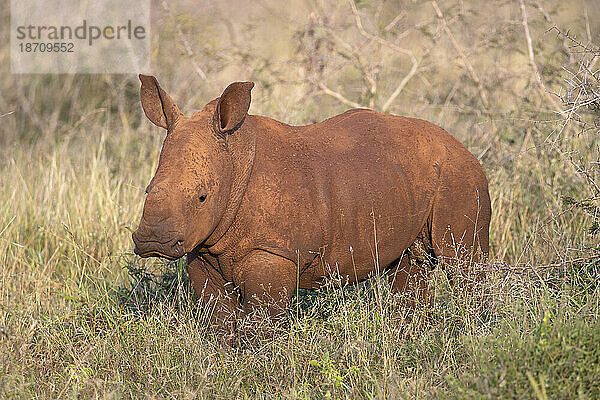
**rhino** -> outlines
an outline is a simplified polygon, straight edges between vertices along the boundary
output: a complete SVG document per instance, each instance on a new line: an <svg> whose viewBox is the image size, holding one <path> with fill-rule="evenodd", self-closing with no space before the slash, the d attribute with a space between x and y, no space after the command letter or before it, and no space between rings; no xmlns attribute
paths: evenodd
<svg viewBox="0 0 600 400"><path fill-rule="evenodd" d="M489 251L489 230L491 207L487 180L480 163L462 144L442 128L425 120L385 114L368 109L352 109L321 122L303 126L292 126L264 116L248 114L253 82L234 82L199 112L187 118L153 76L140 75L142 107L149 121L167 131L156 172L146 188L146 196L139 228L133 233L134 252L141 257L161 257L171 260L186 256L189 276L198 300L214 304L214 321L222 321L228 316L263 309L274 318L283 314L295 290L319 288L333 272L350 284L361 282L378 273L388 275L393 289L426 301L430 270L442 259L451 280L485 258Z"/></svg>

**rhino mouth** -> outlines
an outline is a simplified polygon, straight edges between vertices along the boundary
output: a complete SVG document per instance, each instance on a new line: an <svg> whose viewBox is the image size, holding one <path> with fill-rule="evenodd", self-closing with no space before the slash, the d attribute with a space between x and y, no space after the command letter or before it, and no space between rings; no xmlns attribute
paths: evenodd
<svg viewBox="0 0 600 400"><path fill-rule="evenodd" d="M134 242L135 244L134 253L142 258L155 257L160 257L169 260L176 260L184 256L186 253L183 246L183 241L178 239L170 240L164 243L152 240L146 241L135 240L135 235L134 237Z"/></svg>
<svg viewBox="0 0 600 400"><path fill-rule="evenodd" d="M150 251L143 253L138 252L136 247L133 252L142 258L157 257L164 258L170 261L173 261L178 259L182 257L184 255L178 256L174 256L168 255L158 251Z"/></svg>

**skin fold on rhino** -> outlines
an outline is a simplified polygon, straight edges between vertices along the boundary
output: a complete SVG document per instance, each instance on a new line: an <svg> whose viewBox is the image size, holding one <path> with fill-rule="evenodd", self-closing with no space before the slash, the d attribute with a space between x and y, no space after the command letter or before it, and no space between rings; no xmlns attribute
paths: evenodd
<svg viewBox="0 0 600 400"><path fill-rule="evenodd" d="M222 94L188 119L152 76L140 75L142 104L145 114L154 124L167 130L155 175L146 189L147 195L139 227L133 234L135 253L143 257L155 256L176 259L186 255L189 274L198 299L216 306L213 316L218 324L240 309L243 314L262 306L274 317L284 310L296 288L318 288L333 271L351 283L359 282L378 272L388 272L394 290L405 292L417 299L427 302L427 281L432 264L443 258L451 281L456 273L468 272L474 262L480 262L488 253L491 210L487 179L478 160L461 144L442 128L423 120L390 115L366 109L354 109L321 122L306 126L291 126L267 117L248 114L253 82L234 82Z"/></svg>

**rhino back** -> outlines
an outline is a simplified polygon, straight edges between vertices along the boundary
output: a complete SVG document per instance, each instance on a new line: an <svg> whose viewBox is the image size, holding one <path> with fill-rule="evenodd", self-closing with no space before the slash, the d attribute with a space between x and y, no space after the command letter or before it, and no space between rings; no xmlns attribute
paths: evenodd
<svg viewBox="0 0 600 400"><path fill-rule="evenodd" d="M425 121L392 116L365 110L352 110L320 123L301 127L292 127L265 117L249 116L249 122L256 137L256 152L252 175L236 220L237 230L244 232L236 240L236 247L247 249L261 248L299 262L306 268L305 281L314 281L323 271L317 255L322 254L327 262L338 263L342 274L354 274L359 281L372 271L376 234L379 264L383 267L395 260L414 240L427 219L433 195L439 183L439 169L450 147L454 146L451 136L440 128Z"/></svg>
<svg viewBox="0 0 600 400"><path fill-rule="evenodd" d="M426 222L439 181L439 169L445 158L447 151L445 131L425 121L387 115L365 110L353 110L309 128L306 134L308 143L321 143L320 147L313 149L321 156L313 166L315 181L315 194L319 204L318 213L325 228L324 241L331 246L325 250L326 259L333 263L337 261L343 275L354 275L357 280L363 279L377 266L384 268L398 258L402 252L413 242Z"/></svg>

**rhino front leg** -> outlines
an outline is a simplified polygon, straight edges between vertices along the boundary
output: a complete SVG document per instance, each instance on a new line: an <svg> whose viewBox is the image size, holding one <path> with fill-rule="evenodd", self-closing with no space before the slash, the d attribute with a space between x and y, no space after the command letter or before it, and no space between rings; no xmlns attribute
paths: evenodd
<svg viewBox="0 0 600 400"><path fill-rule="evenodd" d="M239 309L239 295L231 282L227 282L222 276L208 261L201 257L197 256L188 258L188 263L187 267L191 282L199 301L203 303L208 309L212 308L211 323L217 327L223 329L227 332L233 332L235 325L235 321L236 315Z"/></svg>
<svg viewBox="0 0 600 400"><path fill-rule="evenodd" d="M235 268L234 276L239 284L240 292L243 300L242 309L246 315L258 309L266 310L271 317L277 319L283 317L296 287L297 272L295 263L283 257L264 251L257 250L252 252Z"/></svg>

